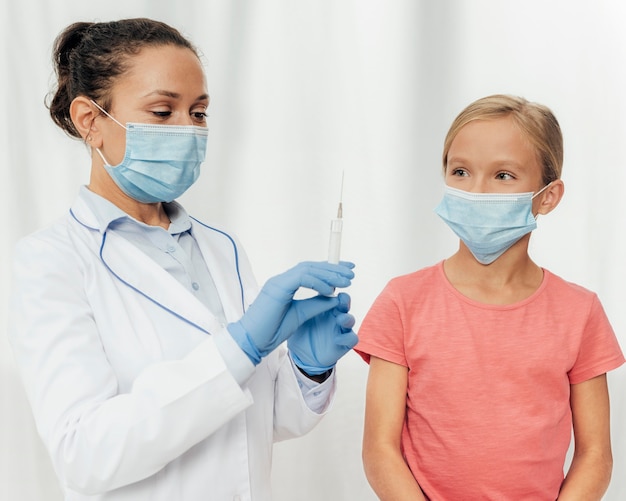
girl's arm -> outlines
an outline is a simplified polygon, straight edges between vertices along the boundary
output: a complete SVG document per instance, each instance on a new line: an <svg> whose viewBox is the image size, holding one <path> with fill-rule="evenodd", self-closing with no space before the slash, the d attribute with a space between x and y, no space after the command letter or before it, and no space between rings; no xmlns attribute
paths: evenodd
<svg viewBox="0 0 626 501"><path fill-rule="evenodd" d="M406 406L408 369L403 366L374 357L371 358L366 394L366 403L363 445L363 462L367 479L381 501L417 501L426 499L403 457L401 450L401 436L405 418Z"/></svg>
<svg viewBox="0 0 626 501"><path fill-rule="evenodd" d="M606 373L582 383L571 385L571 395L570 399L573 418L575 448L572 462L561 489L558 501L583 500L587 501L600 500L608 487L612 469L612 457L610 437L610 412Z"/></svg>

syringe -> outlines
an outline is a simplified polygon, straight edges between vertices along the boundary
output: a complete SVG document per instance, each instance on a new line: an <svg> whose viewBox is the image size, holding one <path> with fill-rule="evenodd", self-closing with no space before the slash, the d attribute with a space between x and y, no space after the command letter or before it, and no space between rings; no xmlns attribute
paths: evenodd
<svg viewBox="0 0 626 501"><path fill-rule="evenodd" d="M343 190L344 174L342 171L342 177L340 195L337 214L336 218L331 220L330 233L329 247L328 262L334 264L338 264L340 260L340 253L342 230L343 223L342 216L342 204Z"/></svg>

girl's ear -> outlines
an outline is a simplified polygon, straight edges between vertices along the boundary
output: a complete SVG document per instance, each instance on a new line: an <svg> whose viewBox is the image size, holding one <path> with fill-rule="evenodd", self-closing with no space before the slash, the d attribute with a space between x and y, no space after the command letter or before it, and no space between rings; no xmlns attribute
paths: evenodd
<svg viewBox="0 0 626 501"><path fill-rule="evenodd" d="M562 198L564 193L564 183L559 178L550 184L543 193L539 195L539 204L537 208L537 214L545 215L552 211L558 205Z"/></svg>
<svg viewBox="0 0 626 501"><path fill-rule="evenodd" d="M93 104L90 99L85 96L77 96L72 102L70 106L70 116L76 128L88 145L92 147L102 147L102 142L101 134L94 119L102 113Z"/></svg>

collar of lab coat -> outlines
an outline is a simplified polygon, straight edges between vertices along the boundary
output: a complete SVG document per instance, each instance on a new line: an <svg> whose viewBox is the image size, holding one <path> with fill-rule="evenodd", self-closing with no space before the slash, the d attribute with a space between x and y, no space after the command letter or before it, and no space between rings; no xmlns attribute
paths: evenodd
<svg viewBox="0 0 626 501"><path fill-rule="evenodd" d="M145 297L157 306L204 332L211 333L223 329L221 324L197 298L165 270L132 244L114 232L101 228L97 217L83 198L80 195L70 210L74 220L89 232L93 240L94 251L100 254L102 262L114 276L130 289ZM237 321L243 314L242 283L238 268L238 253L235 241L224 232L195 221L192 221L192 234L197 242L214 281L228 322Z"/></svg>

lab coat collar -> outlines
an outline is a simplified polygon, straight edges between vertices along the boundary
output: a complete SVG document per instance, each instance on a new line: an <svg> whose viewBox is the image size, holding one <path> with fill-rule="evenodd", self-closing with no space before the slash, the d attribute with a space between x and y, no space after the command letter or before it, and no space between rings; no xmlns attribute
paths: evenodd
<svg viewBox="0 0 626 501"><path fill-rule="evenodd" d="M222 325L197 298L165 270L132 244L114 232L108 231L85 198L79 195L71 210L72 217L82 226L92 232L94 251L100 253L103 263L118 280L153 303L202 331L210 333L223 329ZM194 234L212 275L228 321L238 320L242 315L241 296L237 274L233 272L236 261L233 245L222 233L215 231L195 231ZM228 260L225 266L224 257Z"/></svg>
<svg viewBox="0 0 626 501"><path fill-rule="evenodd" d="M81 209L86 209L79 211L82 216L89 219L84 221L84 224L103 233L105 232L108 227L112 222L129 216L118 207L106 199L93 192L86 186L80 186L77 203Z"/></svg>
<svg viewBox="0 0 626 501"><path fill-rule="evenodd" d="M132 217L107 199L93 192L86 186L81 186L79 192L79 200L83 201L95 218L89 225L98 229L102 234L115 221L125 218L133 219ZM175 201L162 204L171 222L168 231L172 234L182 233L191 229L191 221L187 213L181 205ZM136 224L142 225L145 223L135 220Z"/></svg>

